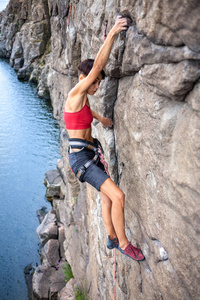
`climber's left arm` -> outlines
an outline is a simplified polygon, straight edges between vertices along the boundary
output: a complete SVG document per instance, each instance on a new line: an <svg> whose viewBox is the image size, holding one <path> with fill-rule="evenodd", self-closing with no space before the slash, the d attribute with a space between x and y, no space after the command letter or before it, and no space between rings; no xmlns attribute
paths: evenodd
<svg viewBox="0 0 200 300"><path fill-rule="evenodd" d="M104 127L111 127L113 125L113 121L112 120L108 118L103 118L105 117L101 116L91 109L91 110L93 117L94 118L98 120L100 122L101 122Z"/></svg>

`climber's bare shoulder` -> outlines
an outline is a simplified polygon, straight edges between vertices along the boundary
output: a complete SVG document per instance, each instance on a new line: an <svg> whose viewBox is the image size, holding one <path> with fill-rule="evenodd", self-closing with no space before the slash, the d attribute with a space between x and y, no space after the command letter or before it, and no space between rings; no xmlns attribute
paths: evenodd
<svg viewBox="0 0 200 300"><path fill-rule="evenodd" d="M81 110L85 104L87 100L87 95L85 94L78 94L78 93L74 95L71 93L72 91L69 93L65 104L65 108L64 111L67 112L72 113L77 112Z"/></svg>

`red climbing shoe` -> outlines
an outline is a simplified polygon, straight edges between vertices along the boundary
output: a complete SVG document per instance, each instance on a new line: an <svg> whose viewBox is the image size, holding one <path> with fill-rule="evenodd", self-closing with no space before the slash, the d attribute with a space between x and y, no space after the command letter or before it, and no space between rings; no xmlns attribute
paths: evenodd
<svg viewBox="0 0 200 300"><path fill-rule="evenodd" d="M140 248L134 247L130 242L129 244L123 251L118 245L118 250L125 255L128 256L134 260L139 261L143 261L145 258Z"/></svg>

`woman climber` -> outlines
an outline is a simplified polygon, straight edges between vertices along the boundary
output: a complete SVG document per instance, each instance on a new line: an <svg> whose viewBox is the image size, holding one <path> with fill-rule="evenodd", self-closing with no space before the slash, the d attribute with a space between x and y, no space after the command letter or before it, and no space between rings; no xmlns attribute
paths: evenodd
<svg viewBox="0 0 200 300"><path fill-rule="evenodd" d="M94 95L98 89L101 81L106 76L103 70L109 57L113 43L117 34L123 30L127 30L131 23L129 19L118 16L114 25L108 35L105 41L94 60L89 59L82 62L79 67L79 81L69 93L65 106L64 118L67 131L69 135L69 159L70 165L77 178L82 182L86 181L99 191L102 198L102 215L108 234L107 248L111 249L116 248L124 254L137 261L144 260L144 256L139 248L133 246L128 240L125 233L124 206L125 196L123 192L111 179L107 170L103 155L103 150L99 141L91 136L91 124L94 118L100 121L106 127L112 126L112 120L101 116L91 109L89 103L87 95Z"/></svg>

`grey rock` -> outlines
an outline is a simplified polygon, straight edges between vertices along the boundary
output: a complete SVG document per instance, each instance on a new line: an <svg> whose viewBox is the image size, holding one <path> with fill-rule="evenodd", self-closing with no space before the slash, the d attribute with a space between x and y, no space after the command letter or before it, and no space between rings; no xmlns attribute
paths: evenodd
<svg viewBox="0 0 200 300"><path fill-rule="evenodd" d="M33 290L33 296L37 299L49 300L50 279L51 274L56 271L55 270L55 269L48 266L42 265L37 267L33 276L33 280L32 284Z"/></svg>
<svg viewBox="0 0 200 300"><path fill-rule="evenodd" d="M143 33L152 41L158 44L167 45L177 46L186 45L194 51L198 52L200 51L198 26L199 22L199 12L200 8L198 0L188 1L183 2L179 0L173 1L173 5L169 0L163 2L162 0L154 1L147 1L147 0L140 3L134 5L134 7L132 15L136 23L138 30Z"/></svg>
<svg viewBox="0 0 200 300"><path fill-rule="evenodd" d="M68 283L66 285L60 292L58 296L58 300L74 300L75 298L75 294L74 290L75 280L73 277L72 279L70 279Z"/></svg>
<svg viewBox="0 0 200 300"><path fill-rule="evenodd" d="M20 2L19 1L17 5L15 5L14 1L10 1L7 6L4 12L1 22L1 34L0 51L0 56L5 57L9 58L11 54L12 50L13 44L15 41L16 35L20 30L22 26L27 18L29 8L28 4L29 0L24 0L26 1Z"/></svg>
<svg viewBox="0 0 200 300"><path fill-rule="evenodd" d="M43 183L44 183L47 188L46 195L46 196L48 199L57 198L63 198L63 196L61 190L61 186L63 181L58 170L51 170L47 172L46 171L45 175Z"/></svg>
<svg viewBox="0 0 200 300"><path fill-rule="evenodd" d="M28 294L28 300L32 300L32 280L33 276L32 275L33 269L32 264L30 264L26 266L23 271L24 271L24 275L27 288Z"/></svg>
<svg viewBox="0 0 200 300"><path fill-rule="evenodd" d="M21 68L20 68L17 73L17 75L18 79L22 79L26 81L29 80L31 72L32 72L33 68L32 66L25 66Z"/></svg>
<svg viewBox="0 0 200 300"><path fill-rule="evenodd" d="M194 111L200 111L200 100L198 94L199 96L200 90L200 82L198 81L194 86L193 90L188 94L185 100L187 102L191 105Z"/></svg>
<svg viewBox="0 0 200 300"><path fill-rule="evenodd" d="M189 216L192 212L198 197L196 193L190 193L191 189L198 192L199 188L191 177L198 176L191 166L191 159L198 160L196 140L193 135L195 131L188 128L198 128L197 122L198 118L190 107L186 104L178 103L162 98L153 93L148 87L141 83L140 76L121 79L118 91L118 99L115 108L115 123L116 143L118 150L118 162L123 161L125 166L120 185L127 196L132 201L128 200L129 208L126 214L127 224L132 224L134 211L138 217L138 225L143 224L144 228L143 233L148 244L152 245L148 237L161 241L169 259L161 263L156 271L156 265L154 260L161 261L159 252L152 250L156 255L156 259L147 254L145 255L153 275L159 276L158 287L163 297L167 299L175 299L196 297L189 275L195 278L197 273L196 265L191 268L188 263L187 254L183 255L183 239L185 245L190 247L189 253L193 253L194 257L197 257L196 242L197 219ZM141 237L139 228L135 226L130 229L138 241ZM192 236L181 229L187 226L194 228ZM188 148L188 137L192 142L189 147L195 148L191 152ZM126 135L120 135L125 125L126 124ZM177 283L180 279L185 281L181 286ZM145 198L141 203L141 190ZM169 282L171 287L170 292L166 289ZM191 224L186 225L184 218ZM190 197L191 202L184 201ZM189 164L184 164L185 160L190 162ZM170 224L167 229L165 224ZM134 157L133 161L129 157Z"/></svg>
<svg viewBox="0 0 200 300"><path fill-rule="evenodd" d="M63 269L62 267L62 263L61 263L59 268L53 272L52 273L50 277L50 293L52 300L55 295L57 296L60 291L65 287L66 283L64 279Z"/></svg>
<svg viewBox="0 0 200 300"><path fill-rule="evenodd" d="M38 96L45 99L50 99L50 93L49 88L47 82L47 78L49 71L49 66L47 63L41 72L38 86L37 88L38 90Z"/></svg>
<svg viewBox="0 0 200 300"><path fill-rule="evenodd" d="M66 183L66 174L65 170L64 163L63 159L58 159L57 164L57 168L59 172L61 177L62 177L64 183L65 181Z"/></svg>
<svg viewBox="0 0 200 300"><path fill-rule="evenodd" d="M58 233L59 247L60 255L62 259L63 259L67 258L65 256L64 244L65 238L65 229L63 224L60 224L58 227Z"/></svg>
<svg viewBox="0 0 200 300"><path fill-rule="evenodd" d="M65 224L65 206L64 201L60 201L60 199L53 199L52 204L55 211L56 211L57 221L58 228L64 224Z"/></svg>
<svg viewBox="0 0 200 300"><path fill-rule="evenodd" d="M34 299L39 299L46 300L53 299L58 296L57 295L60 290L62 290L66 283L63 276L63 271L61 267L58 270L49 266L45 265L42 265L37 267L33 276L33 281L32 285L33 289L33 295Z"/></svg>
<svg viewBox="0 0 200 300"><path fill-rule="evenodd" d="M12 51L10 59L10 63L12 64L14 60L18 58L22 58L23 54L23 50L21 42L21 34L22 33L18 32L15 37L15 39L12 49Z"/></svg>
<svg viewBox="0 0 200 300"><path fill-rule="evenodd" d="M48 2L49 1L41 0L39 1L33 1L31 9L31 16L32 20L36 23L44 21L49 19Z"/></svg>
<svg viewBox="0 0 200 300"><path fill-rule="evenodd" d="M181 47L164 46L155 44L149 40L146 36L138 33L136 26L131 26L127 32L127 38L126 47L123 55L122 70L122 75L131 75L140 70L142 66L146 65L150 65L150 68L156 64L165 63L165 64L170 63L176 63L180 62L184 60L200 60L200 54L190 50L187 46ZM176 73L175 68L173 73Z"/></svg>
<svg viewBox="0 0 200 300"><path fill-rule="evenodd" d="M157 94L161 96L165 96L170 98L174 100L183 101L188 92L192 90L195 83L200 76L200 61L193 61L187 60L189 61L183 61L179 63L175 64L154 64L150 66L146 65L141 69L141 75L143 82L148 83L150 89ZM170 73L170 78L168 77Z"/></svg>
<svg viewBox="0 0 200 300"><path fill-rule="evenodd" d="M22 67L24 63L24 59L22 58L16 58L14 61L14 67L15 71L18 71L21 67L22 69Z"/></svg>
<svg viewBox="0 0 200 300"><path fill-rule="evenodd" d="M59 241L54 239L50 239L44 246L42 249L42 255L45 256L45 257L47 261L50 266L55 267L58 265L58 261L60 260L59 251Z"/></svg>
<svg viewBox="0 0 200 300"><path fill-rule="evenodd" d="M0 57L3 58L9 58L10 54L9 53L6 49L5 44L3 41L0 41Z"/></svg>
<svg viewBox="0 0 200 300"><path fill-rule="evenodd" d="M156 262L160 262L168 260L168 258L169 258L167 253L162 244L160 241L155 240L154 242L153 240L153 246L154 250L155 260Z"/></svg>
<svg viewBox="0 0 200 300"><path fill-rule="evenodd" d="M45 216L42 222L38 227L36 231L36 232L41 243L43 245L50 239L57 239L58 236L57 221L55 213L53 210L50 210Z"/></svg>
<svg viewBox="0 0 200 300"><path fill-rule="evenodd" d="M43 206L42 208L36 211L39 222L42 223L42 221L43 221L45 216L47 213L46 208L47 210L47 208Z"/></svg>
<svg viewBox="0 0 200 300"><path fill-rule="evenodd" d="M60 174L58 171L59 170L51 170L45 173L44 183L47 187L52 186L59 186L60 184L61 179Z"/></svg>

